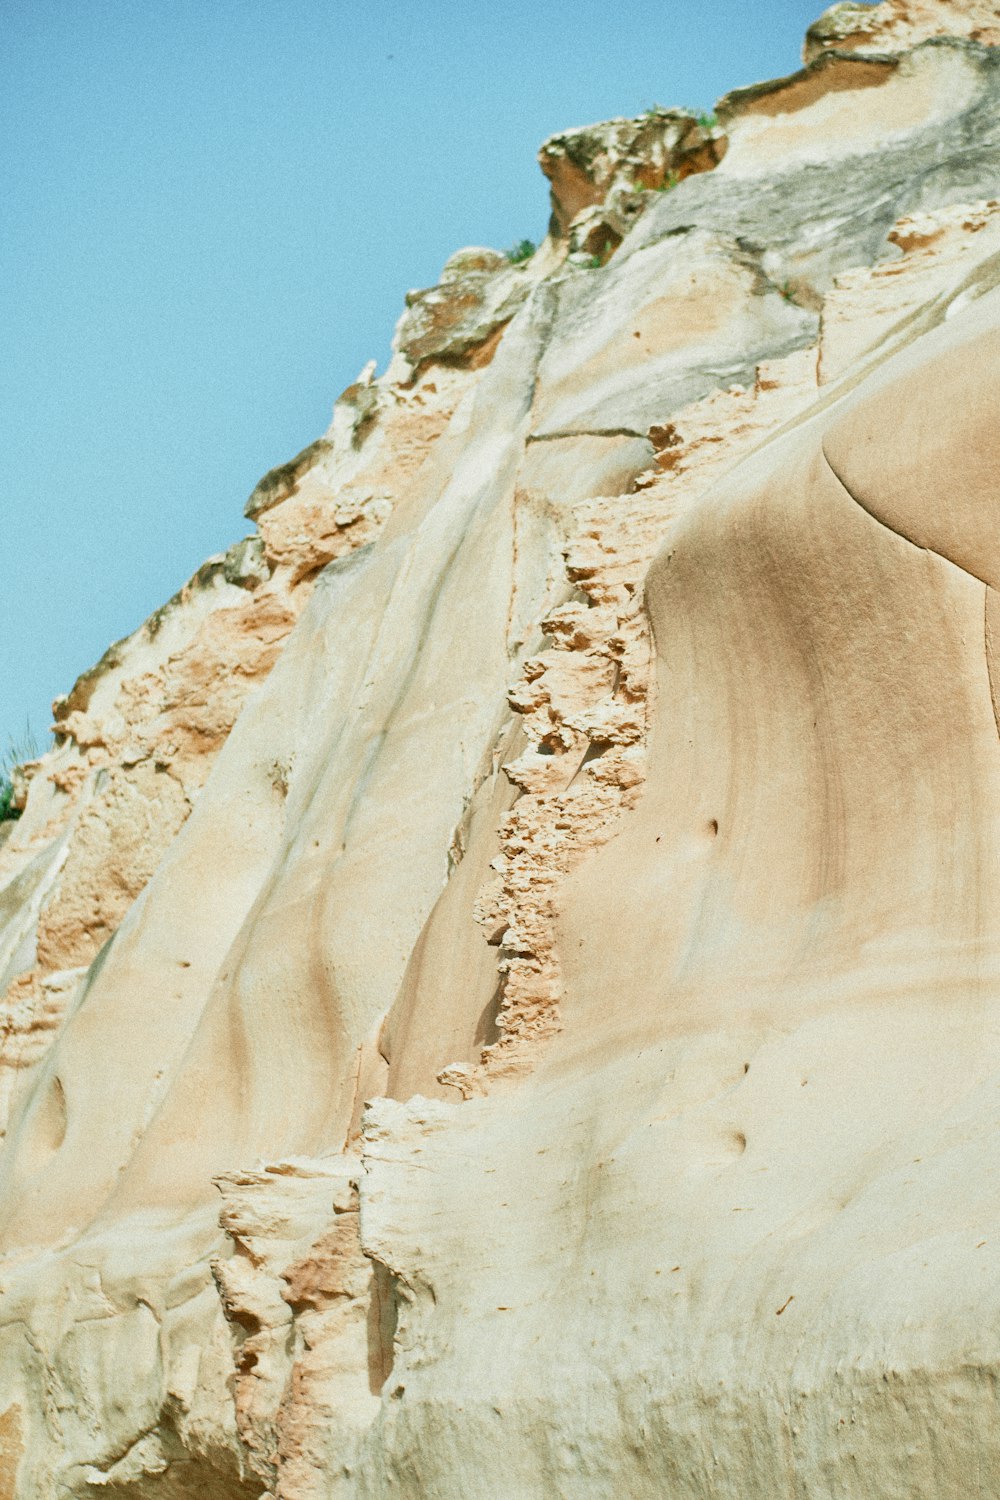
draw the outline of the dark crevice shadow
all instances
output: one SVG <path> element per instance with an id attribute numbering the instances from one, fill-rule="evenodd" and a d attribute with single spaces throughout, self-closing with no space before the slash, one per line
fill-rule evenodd
<path id="1" fill-rule="evenodd" d="M 475 1048 L 483 1048 L 494 1045 L 500 1038 L 499 1018 L 504 982 L 502 977 L 498 982 L 493 994 L 479 1017 L 473 1040 Z"/>
<path id="2" fill-rule="evenodd" d="M 987 673 L 995 725 L 1000 739 L 1000 659 L 998 659 L 997 642 L 1000 637 L 1000 598 L 995 590 L 987 585 L 985 592 L 984 623 L 984 642 Z"/>
<path id="3" fill-rule="evenodd" d="M 393 1273 L 383 1263 L 372 1261 L 371 1293 L 367 1318 L 368 1362 L 369 1390 L 374 1395 L 379 1395 L 392 1370 L 394 1359 L 394 1344 L 398 1315 L 398 1303 Z"/>

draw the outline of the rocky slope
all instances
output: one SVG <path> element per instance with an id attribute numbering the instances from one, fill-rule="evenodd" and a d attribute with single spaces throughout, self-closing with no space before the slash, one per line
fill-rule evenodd
<path id="1" fill-rule="evenodd" d="M 337 401 L 330 431 L 259 484 L 246 508 L 256 533 L 215 560 L 56 703 L 57 748 L 18 778 L 23 815 L 0 844 L 0 1091 L 6 1135 L 0 1160 L 0 1497 L 259 1498 L 510 1497 L 984 1497 L 996 1494 L 1000 1207 L 995 1166 L 1000 1070 L 1000 811 L 996 389 L 1000 359 L 1000 13 L 995 4 L 891 1 L 836 6 L 809 30 L 803 72 L 725 97 L 712 118 L 670 109 L 553 136 L 539 156 L 553 195 L 549 239 L 522 265 L 478 247 L 451 257 L 436 288 L 409 293 L 388 372 L 366 371 Z"/>

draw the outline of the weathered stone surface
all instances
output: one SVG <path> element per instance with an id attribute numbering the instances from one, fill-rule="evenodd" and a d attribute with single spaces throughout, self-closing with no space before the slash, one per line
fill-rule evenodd
<path id="1" fill-rule="evenodd" d="M 806 64 L 829 49 L 861 53 L 883 53 L 904 50 L 931 36 L 959 36 L 984 45 L 1000 45 L 1000 9 L 995 0 L 886 0 L 874 5 L 848 0 L 831 7 L 808 29 L 803 51 Z"/>
<path id="2" fill-rule="evenodd" d="M 305 476 L 331 449 L 330 439 L 320 438 L 311 443 L 291 460 L 269 471 L 258 483 L 247 501 L 244 512 L 247 518 L 254 521 L 273 506 L 279 504 L 294 494 Z"/>
<path id="3" fill-rule="evenodd" d="M 224 574 L 226 581 L 251 590 L 268 581 L 270 570 L 267 564 L 263 543 L 259 536 L 251 536 L 236 543 L 225 553 Z"/>
<path id="4" fill-rule="evenodd" d="M 0 986 L 9 993 L 0 1002 L 0 1133 L 56 1030 L 46 995 L 47 976 L 92 960 L 142 889 L 188 814 L 251 689 L 265 679 L 324 565 L 371 543 L 391 513 L 399 490 L 410 482 L 454 410 L 469 377 L 458 371 L 441 371 L 404 388 L 396 380 L 373 386 L 373 364 L 337 400 L 329 434 L 259 484 L 250 505 L 260 530 L 202 566 L 193 579 L 132 636 L 115 644 L 54 706 L 57 749 L 15 773 L 17 801 L 25 814 L 6 836 L 0 854 Z M 269 780 L 279 787 L 286 780 L 285 759 L 277 758 Z M 32 1025 L 31 1044 L 22 1039 L 30 1016 L 48 1018 Z"/>
<path id="5" fill-rule="evenodd" d="M 886 238 L 897 219 L 909 213 L 996 196 L 1000 186 L 1000 53 L 944 40 L 927 42 L 899 58 L 885 60 L 821 59 L 806 72 L 757 90 L 744 90 L 719 103 L 731 146 L 715 172 L 687 180 L 652 204 L 615 259 L 634 255 L 676 231 L 696 225 L 759 248 L 764 272 L 798 302 L 816 307 L 835 275 L 853 266 L 870 264 L 887 254 Z"/>
<path id="6" fill-rule="evenodd" d="M 753 379 L 754 366 L 762 359 L 779 357 L 816 339 L 816 314 L 796 305 L 762 270 L 759 256 L 745 251 L 739 242 L 694 228 L 666 236 L 635 255 L 620 255 L 604 270 L 570 272 L 554 289 L 560 336 L 549 343 L 542 361 L 532 415 L 533 440 L 588 433 L 641 437 L 667 412 L 689 403 L 721 384 Z"/>
<path id="7" fill-rule="evenodd" d="M 969 27 L 926 41 L 929 11 L 888 3 L 867 12 L 888 40 L 875 58 L 841 18 L 804 72 L 723 101 L 723 132 L 676 111 L 566 134 L 543 147 L 559 206 L 554 236 L 520 269 L 485 248 L 460 251 L 405 313 L 390 371 L 367 369 L 337 401 L 329 431 L 254 491 L 257 528 L 81 679 L 57 708 L 58 746 L 32 770 L 22 817 L 0 847 L 0 1098 L 9 1124 L 0 1162 L 0 1496 L 146 1500 L 464 1500 L 635 1497 L 962 1500 L 996 1490 L 997 995 L 1000 982 L 996 382 L 1000 372 L 1000 73 Z M 701 131 L 712 165 L 660 193 L 633 184 L 644 162 L 668 174 Z M 579 259 L 625 201 L 627 181 L 642 206 L 598 266 Z"/>
<path id="8" fill-rule="evenodd" d="M 465 250 L 452 257 L 443 269 L 441 281 L 437 287 L 407 293 L 407 308 L 396 329 L 393 348 L 416 374 L 432 363 L 477 367 L 488 363 L 507 324 L 530 292 L 529 265 L 511 265 L 505 257 L 476 250 Z"/>
<path id="9" fill-rule="evenodd" d="M 627 221 L 630 211 L 626 201 L 642 190 L 660 190 L 689 175 L 712 169 L 725 153 L 726 140 L 712 117 L 699 118 L 686 111 L 655 106 L 642 116 L 618 119 L 553 135 L 539 150 L 539 163 L 551 186 L 552 228 L 556 236 L 565 237 L 585 211 L 614 203 Z"/>

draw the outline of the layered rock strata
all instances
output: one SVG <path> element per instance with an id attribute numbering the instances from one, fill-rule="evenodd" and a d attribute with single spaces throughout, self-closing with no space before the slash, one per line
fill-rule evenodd
<path id="1" fill-rule="evenodd" d="M 9 1120 L 0 1166 L 0 1496 L 278 1497 L 810 1496 L 962 1497 L 994 1493 L 999 1217 L 992 1162 L 997 1071 L 999 747 L 995 382 L 1000 371 L 1000 69 L 993 7 L 838 6 L 811 29 L 802 73 L 722 99 L 714 118 L 667 110 L 551 138 L 541 156 L 554 196 L 549 240 L 521 266 L 478 247 L 451 257 L 437 288 L 409 294 L 388 372 L 368 370 L 338 400 L 328 433 L 262 481 L 247 505 L 257 533 L 211 563 L 57 704 L 57 748 L 30 769 L 24 815 L 0 848 L 1 1077 Z"/>

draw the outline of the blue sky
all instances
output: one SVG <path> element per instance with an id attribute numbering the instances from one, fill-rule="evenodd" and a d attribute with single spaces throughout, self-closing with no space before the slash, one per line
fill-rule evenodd
<path id="1" fill-rule="evenodd" d="M 541 139 L 557 130 L 664 103 L 709 107 L 724 90 L 795 69 L 804 30 L 822 3 L 667 0 L 556 3 L 376 0 L 0 0 L 0 318 L 6 357 L 0 363 L 0 436 L 5 456 L 0 634 L 0 748 L 29 721 L 43 739 L 52 697 L 178 588 L 204 558 L 247 532 L 241 507 L 259 476 L 325 430 L 336 395 L 372 356 L 383 366 L 406 288 L 432 284 L 448 254 L 463 244 L 506 245 L 545 232 L 548 192 L 534 159 Z"/>

